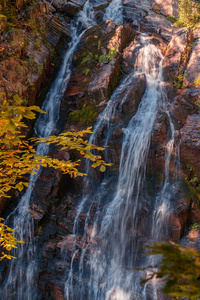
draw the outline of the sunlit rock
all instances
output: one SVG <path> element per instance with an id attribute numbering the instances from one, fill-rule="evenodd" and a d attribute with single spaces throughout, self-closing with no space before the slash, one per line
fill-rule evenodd
<path id="1" fill-rule="evenodd" d="M 185 74 L 185 85 L 189 87 L 194 87 L 200 88 L 200 54 L 199 56 L 200 50 L 200 39 L 197 39 L 191 47 L 192 47 L 192 52 L 186 69 Z"/>
<path id="2" fill-rule="evenodd" d="M 168 0 L 164 1 L 160 0 L 153 0 L 152 3 L 152 9 L 158 11 L 162 14 L 176 18 L 178 18 L 178 0 Z"/>
<path id="3" fill-rule="evenodd" d="M 185 124 L 181 130 L 181 142 L 180 155 L 181 162 L 186 163 L 184 164 L 189 164 L 193 165 L 198 175 L 200 175 L 200 115 L 198 110 L 195 114 L 188 116 Z"/>

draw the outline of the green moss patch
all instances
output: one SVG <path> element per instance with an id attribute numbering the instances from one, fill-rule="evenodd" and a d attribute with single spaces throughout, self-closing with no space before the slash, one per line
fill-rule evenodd
<path id="1" fill-rule="evenodd" d="M 75 110 L 75 111 L 70 113 L 68 119 L 69 122 L 72 123 L 81 123 L 87 126 L 89 126 L 93 125 L 98 114 L 98 111 L 95 105 L 91 104 L 90 104 L 86 106 L 85 106 L 79 110 Z"/>

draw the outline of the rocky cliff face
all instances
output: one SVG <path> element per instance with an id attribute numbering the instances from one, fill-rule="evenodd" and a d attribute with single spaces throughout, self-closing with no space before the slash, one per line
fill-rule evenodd
<path id="1" fill-rule="evenodd" d="M 59 16 L 55 16 L 56 10 L 47 1 L 37 1 L 33 4 L 29 6 L 26 2 L 17 0 L 15 4 L 16 12 L 10 12 L 9 4 L 2 6 L 2 12 L 5 14 L 3 20 L 6 24 L 2 30 L 0 44 L 0 51 L 1 55 L 0 64 L 0 92 L 5 94 L 7 99 L 11 99 L 13 95 L 17 93 L 23 100 L 27 101 L 29 105 L 34 105 L 41 90 L 45 88 L 53 74 L 54 69 L 52 64 L 55 60 L 56 52 L 58 58 L 59 49 L 61 42 L 61 36 L 65 41 L 69 40 L 67 22 L 62 23 Z"/>
<path id="2" fill-rule="evenodd" d="M 177 1 L 153 1 L 151 6 L 148 1 L 125 1 L 124 3 L 124 24 L 116 24 L 111 20 L 103 21 L 101 17 L 102 6 L 97 7 L 95 13 L 99 20 L 98 24 L 85 31 L 78 48 L 74 52 L 71 77 L 61 104 L 60 119 L 63 128 L 78 130 L 94 124 L 98 116 L 105 107 L 118 84 L 130 73 L 136 63 L 137 51 L 143 46 L 142 33 L 148 43 L 153 43 L 161 50 L 164 57 L 163 62 L 163 74 L 165 95 L 168 100 L 168 110 L 174 127 L 175 137 L 175 144 L 170 165 L 170 176 L 179 178 L 175 185 L 170 186 L 173 192 L 173 209 L 166 225 L 170 234 L 166 237 L 178 242 L 187 231 L 191 224 L 200 222 L 199 206 L 200 202 L 200 100 L 200 29 L 192 31 L 185 28 L 174 28 L 166 16 L 177 17 Z M 66 279 L 66 273 L 70 268 L 70 262 L 73 252 L 73 223 L 76 213 L 76 208 L 82 187 L 82 180 L 73 180 L 66 176 L 62 176 L 59 171 L 43 171 L 37 184 L 32 200 L 30 211 L 35 223 L 35 231 L 40 249 L 38 256 L 39 262 L 39 283 L 40 299 L 64 299 L 64 283 Z M 119 101 L 126 95 L 126 100 L 116 108 L 117 113 L 110 123 L 112 130 L 112 138 L 108 145 L 111 150 L 109 156 L 113 164 L 109 174 L 114 177 L 119 166 L 123 131 L 132 117 L 136 112 L 146 87 L 146 79 L 144 74 L 139 74 L 127 88 L 118 93 Z M 159 107 L 154 126 L 147 163 L 148 168 L 147 173 L 149 187 L 153 186 L 159 189 L 158 183 L 163 175 L 165 165 L 165 149 L 171 133 L 169 118 L 163 109 Z M 42 65 L 41 74 L 30 73 L 28 78 L 32 78 L 33 86 L 28 85 L 20 91 L 20 86 L 17 90 L 22 97 L 31 88 L 30 104 L 34 103 L 36 96 L 48 78 L 51 52 L 42 43 L 39 50 L 35 50 L 30 41 L 27 47 L 27 56 L 33 56 L 33 61 L 38 65 Z M 19 61 L 22 49 L 20 48 L 16 58 L 9 57 L 2 61 L 0 86 L 5 89 L 7 93 L 16 89 L 18 81 L 25 86 L 25 75 L 20 74 L 20 80 L 13 77 L 6 71 L 19 68 Z M 67 12 L 68 16 L 72 17 L 74 13 L 68 11 L 66 1 L 53 1 L 53 7 L 59 11 Z M 46 2 L 41 4 L 49 20 L 54 10 Z M 54 47 L 59 43 L 60 36 L 51 31 L 48 36 L 55 37 Z M 101 136 L 97 139 L 100 144 L 105 137 L 104 133 L 108 128 L 103 128 Z M 83 211 L 80 216 L 83 226 L 87 216 Z M 83 241 L 80 234 L 78 248 L 82 247 Z M 88 242 L 89 247 L 94 247 L 92 237 Z M 67 249 L 66 256 L 62 256 L 62 249 Z M 92 223 L 94 207 L 89 218 Z M 94 175 L 94 180 L 99 174 Z"/>

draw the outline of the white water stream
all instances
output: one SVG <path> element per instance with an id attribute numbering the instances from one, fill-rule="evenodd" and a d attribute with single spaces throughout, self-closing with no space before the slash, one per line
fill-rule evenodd
<path id="1" fill-rule="evenodd" d="M 39 170 L 36 174 L 30 176 L 29 186 L 15 210 L 7 218 L 6 223 L 11 222 L 13 229 L 17 230 L 17 238 L 26 242 L 25 246 L 19 246 L 15 254 L 17 256 L 17 260 L 12 260 L 12 261 L 9 267 L 9 273 L 3 288 L 0 292 L 0 299 L 5 300 L 11 299 L 18 300 L 37 300 L 37 289 L 35 277 L 37 269 L 36 255 L 37 247 L 34 238 L 34 228 L 33 219 L 29 213 L 30 199 L 36 182 L 40 174 L 41 170 Z M 77 15 L 76 20 L 71 22 L 71 35 L 72 39 L 66 52 L 56 79 L 53 83 L 46 97 L 42 108 L 47 114 L 40 114 L 34 129 L 38 137 L 45 137 L 51 135 L 56 126 L 57 122 L 59 118 L 60 102 L 63 96 L 70 78 L 71 72 L 71 65 L 73 54 L 77 47 L 85 30 L 95 24 L 93 7 L 90 4 L 88 0 L 84 6 L 83 10 Z M 40 144 L 37 148 L 37 154 L 42 156 L 48 154 L 49 147 L 45 144 Z"/>
<path id="2" fill-rule="evenodd" d="M 165 179 L 160 193 L 153 201 L 154 210 L 150 217 L 152 225 L 147 222 L 149 227 L 147 232 L 141 232 L 139 226 L 142 216 L 141 211 L 147 206 L 150 199 L 146 191 L 146 165 L 154 123 L 160 103 L 165 103 L 165 97 L 162 82 L 162 54 L 153 44 L 145 44 L 139 51 L 134 71 L 125 78 L 114 92 L 106 108 L 99 117 L 94 128 L 94 132 L 90 139 L 91 143 L 95 142 L 103 127 L 107 129 L 106 146 L 112 135 L 111 120 L 120 106 L 117 97 L 121 92 L 124 98 L 119 100 L 125 104 L 127 93 L 122 93 L 137 75 L 146 74 L 146 90 L 136 113 L 132 118 L 124 131 L 118 179 L 112 194 L 108 194 L 110 181 L 107 177 L 96 190 L 91 201 L 89 181 L 85 181 L 84 195 L 77 209 L 77 214 L 74 221 L 74 252 L 71 258 L 71 265 L 65 287 L 65 300 L 147 300 L 147 286 L 143 289 L 140 284 L 141 274 L 133 269 L 141 263 L 141 252 L 138 248 L 146 238 L 157 240 L 162 237 L 162 226 L 170 208 L 170 195 L 168 195 L 170 157 L 173 149 L 174 137 L 174 129 L 166 108 L 162 104 L 169 118 L 171 130 L 171 137 L 167 145 L 165 164 Z M 12 227 L 18 230 L 18 239 L 25 240 L 27 245 L 19 247 L 18 257 L 17 261 L 12 261 L 9 267 L 9 274 L 0 295 L 1 300 L 37 300 L 37 289 L 35 276 L 37 271 L 36 254 L 37 248 L 34 239 L 34 227 L 33 220 L 29 213 L 30 198 L 40 172 L 30 177 L 29 187 L 16 208 L 6 221 L 11 221 Z M 69 80 L 71 72 L 71 59 L 84 31 L 95 23 L 93 9 L 88 0 L 78 15 L 76 21 L 72 22 L 71 31 L 72 40 L 66 53 L 58 75 L 45 100 L 42 109 L 48 113 L 40 116 L 35 126 L 35 130 L 38 136 L 46 137 L 51 135 L 56 126 L 59 116 L 60 103 Z M 113 0 L 106 9 L 103 20 L 111 19 L 118 23 L 123 23 L 122 0 Z M 77 248 L 77 236 L 79 232 L 79 221 L 80 213 L 87 208 L 81 251 Z M 45 155 L 48 151 L 48 146 L 42 144 L 37 147 L 38 155 Z M 94 203 L 97 207 L 91 228 L 90 215 Z M 157 293 L 155 284 L 153 299 L 157 299 Z M 90 173 L 90 165 L 87 163 L 86 169 Z M 77 256 L 79 256 L 79 260 L 77 264 Z"/>
<path id="3" fill-rule="evenodd" d="M 134 73 L 128 75 L 114 92 L 106 108 L 97 121 L 90 142 L 95 141 L 102 128 L 107 128 L 107 137 L 105 143 L 107 145 L 111 129 L 109 131 L 110 121 L 116 112 L 118 94 L 129 85 L 134 76 L 145 74 L 147 82 L 146 90 L 136 113 L 130 121 L 124 132 L 118 181 L 114 195 L 109 195 L 111 199 L 106 207 L 101 204 L 107 196 L 105 189 L 109 190 L 109 185 L 105 179 L 91 201 L 91 194 L 86 185 L 84 196 L 77 209 L 77 214 L 74 224 L 74 253 L 71 263 L 71 267 L 65 289 L 66 300 L 126 300 L 147 299 L 146 286 L 143 290 L 140 284 L 141 274 L 133 269 L 140 264 L 141 258 L 139 248 L 141 237 L 157 240 L 162 237 L 162 224 L 169 211 L 170 194 L 168 195 L 170 157 L 173 149 L 174 131 L 169 114 L 166 109 L 166 99 L 162 82 L 162 62 L 163 58 L 161 52 L 153 44 L 148 44 L 139 50 Z M 154 210 L 151 222 L 147 233 L 141 233 L 138 227 L 141 216 L 141 211 L 150 200 L 145 190 L 146 176 L 146 164 L 154 123 L 158 109 L 161 105 L 166 112 L 170 121 L 171 137 L 166 147 L 165 180 L 160 193 L 154 201 Z M 83 239 L 83 244 L 80 251 L 76 246 L 76 238 L 78 234 L 79 214 L 87 209 Z M 97 203 L 97 208 L 91 230 L 90 215 L 92 206 Z M 126 92 L 121 99 L 121 103 L 126 102 Z M 156 285 L 152 299 L 157 299 Z M 78 264 L 76 258 L 79 254 L 80 256 Z M 89 171 L 89 165 L 86 170 Z"/>

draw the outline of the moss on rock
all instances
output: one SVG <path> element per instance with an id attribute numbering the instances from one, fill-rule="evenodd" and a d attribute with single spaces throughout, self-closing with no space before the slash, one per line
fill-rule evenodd
<path id="1" fill-rule="evenodd" d="M 68 119 L 69 122 L 72 123 L 82 123 L 87 126 L 92 126 L 98 114 L 98 110 L 94 104 L 89 104 L 85 106 L 78 110 L 76 110 L 70 113 Z"/>

